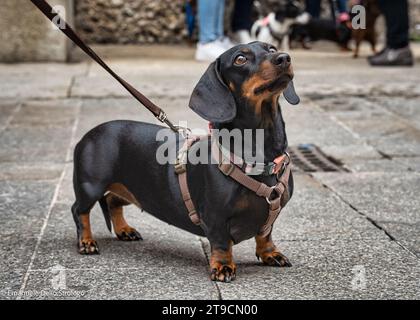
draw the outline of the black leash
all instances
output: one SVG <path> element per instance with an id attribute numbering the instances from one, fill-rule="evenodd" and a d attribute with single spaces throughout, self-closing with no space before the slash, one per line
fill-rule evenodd
<path id="1" fill-rule="evenodd" d="M 69 38 L 81 49 L 100 65 L 120 83 L 131 95 L 148 109 L 159 121 L 168 125 L 170 129 L 176 132 L 185 129 L 174 125 L 169 120 L 165 112 L 127 82 L 119 76 L 86 44 L 57 12 L 44 0 L 31 0 L 32 3 L 53 23 Z M 63 22 L 65 27 L 60 27 L 58 21 Z"/>

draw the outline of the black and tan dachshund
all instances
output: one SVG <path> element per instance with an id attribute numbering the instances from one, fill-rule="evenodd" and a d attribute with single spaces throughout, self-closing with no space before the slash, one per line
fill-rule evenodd
<path id="1" fill-rule="evenodd" d="M 160 126 L 148 123 L 120 120 L 102 124 L 89 131 L 76 146 L 74 154 L 74 188 L 76 200 L 71 210 L 77 227 L 79 253 L 84 254 L 94 254 L 100 252 L 91 232 L 89 213 L 96 202 L 100 202 L 109 230 L 112 226 L 119 240 L 127 241 L 139 240 L 142 236 L 124 220 L 123 206 L 134 204 L 163 221 L 194 234 L 207 237 L 211 246 L 210 272 L 212 280 L 229 282 L 235 278 L 236 267 L 232 257 L 232 245 L 253 237 L 256 241 L 256 256 L 266 264 L 274 266 L 291 266 L 290 262 L 279 250 L 272 241 L 271 234 L 265 237 L 258 236 L 258 232 L 267 219 L 268 206 L 265 200 L 225 175 L 213 164 L 187 164 L 187 178 L 193 202 L 200 216 L 202 223 L 199 227 L 191 222 L 182 198 L 178 180 L 172 164 L 160 165 L 156 158 L 157 149 L 164 143 L 156 138 L 159 131 L 167 130 L 177 148 L 184 142 L 182 137 Z M 211 64 L 193 91 L 189 104 L 192 109 L 211 123 L 215 128 L 264 130 L 264 158 L 266 163 L 285 153 L 287 146 L 285 127 L 278 100 L 282 93 L 289 102 L 295 104 L 299 101 L 292 84 L 293 72 L 290 56 L 285 53 L 280 53 L 271 45 L 259 42 L 254 42 L 247 45 L 239 45 L 227 51 Z M 276 177 L 259 175 L 253 177 L 271 186 L 276 184 Z M 199 150 L 200 144 L 209 142 L 205 139 L 194 144 L 190 151 Z M 289 194 L 293 189 L 293 176 L 289 178 Z"/>

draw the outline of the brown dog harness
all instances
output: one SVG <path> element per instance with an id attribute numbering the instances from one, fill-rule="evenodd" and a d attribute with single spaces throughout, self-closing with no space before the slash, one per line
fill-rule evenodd
<path id="1" fill-rule="evenodd" d="M 238 183 L 252 191 L 257 195 L 265 198 L 268 204 L 268 217 L 266 221 L 259 231 L 259 236 L 266 236 L 271 232 L 273 224 L 279 215 L 281 210 L 286 204 L 290 197 L 288 185 L 291 169 L 291 163 L 289 155 L 287 153 L 275 159 L 274 162 L 275 166 L 271 174 L 275 174 L 277 178 L 277 184 L 273 186 L 269 186 L 252 178 L 244 172 L 246 165 L 244 160 L 239 158 L 235 155 L 226 156 L 223 151 L 221 146 L 215 139 L 212 144 L 211 152 L 213 157 L 217 161 L 219 170 L 225 175 L 230 177 Z M 193 223 L 197 225 L 201 224 L 200 218 L 192 201 L 188 186 L 187 179 L 186 162 L 187 164 L 188 151 L 194 143 L 209 136 L 192 136 L 187 137 L 182 148 L 180 149 L 175 166 L 175 172 L 177 173 L 182 197 L 190 218 Z M 235 158 L 235 162 L 231 159 Z"/>

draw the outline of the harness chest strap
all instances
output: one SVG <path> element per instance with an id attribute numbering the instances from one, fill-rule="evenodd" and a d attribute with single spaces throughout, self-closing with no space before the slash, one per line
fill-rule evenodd
<path id="1" fill-rule="evenodd" d="M 269 205 L 269 212 L 268 217 L 265 223 L 259 231 L 259 236 L 266 236 L 272 231 L 272 226 L 277 218 L 282 208 L 289 199 L 288 184 L 290 173 L 290 160 L 285 162 L 286 156 L 276 162 L 284 164 L 284 169 L 276 185 L 272 187 L 267 186 L 266 184 L 258 181 L 245 174 L 241 169 L 232 163 L 228 159 L 224 158 L 217 144 L 218 143 L 212 143 L 212 155 L 216 158 L 219 163 L 218 167 L 221 172 L 257 194 L 259 196 L 264 197 Z M 200 219 L 191 198 L 188 187 L 187 178 L 187 174 L 185 164 L 180 167 L 182 163 L 178 163 L 175 168 L 177 173 L 183 200 L 187 209 L 190 218 L 194 224 L 199 225 Z M 180 151 L 180 155 L 177 161 L 181 160 L 187 152 L 190 146 L 201 138 L 193 137 L 185 140 L 184 145 Z M 272 199 L 272 196 L 277 194 L 277 197 Z"/>
<path id="2" fill-rule="evenodd" d="M 207 136 L 187 136 L 184 142 L 184 144 L 179 151 L 176 165 L 175 166 L 175 171 L 177 174 L 181 192 L 183 200 L 188 212 L 188 214 L 192 222 L 197 225 L 200 225 L 201 222 L 198 214 L 192 201 L 188 186 L 187 177 L 186 167 L 188 151 L 191 146 L 196 142 L 200 140 L 209 137 Z"/>

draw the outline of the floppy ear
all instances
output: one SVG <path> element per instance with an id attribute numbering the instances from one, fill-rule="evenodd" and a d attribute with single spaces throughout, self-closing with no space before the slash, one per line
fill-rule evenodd
<path id="1" fill-rule="evenodd" d="M 293 104 L 291 105 L 296 105 L 300 103 L 300 99 L 298 95 L 296 94 L 294 86 L 293 81 L 290 81 L 287 87 L 284 91 L 283 94 L 288 103 Z"/>
<path id="2" fill-rule="evenodd" d="M 231 121 L 236 115 L 236 103 L 230 90 L 223 81 L 220 75 L 219 68 L 219 59 L 218 59 L 210 65 L 192 92 L 189 103 L 190 108 L 203 118 L 211 122 L 221 123 Z"/>

